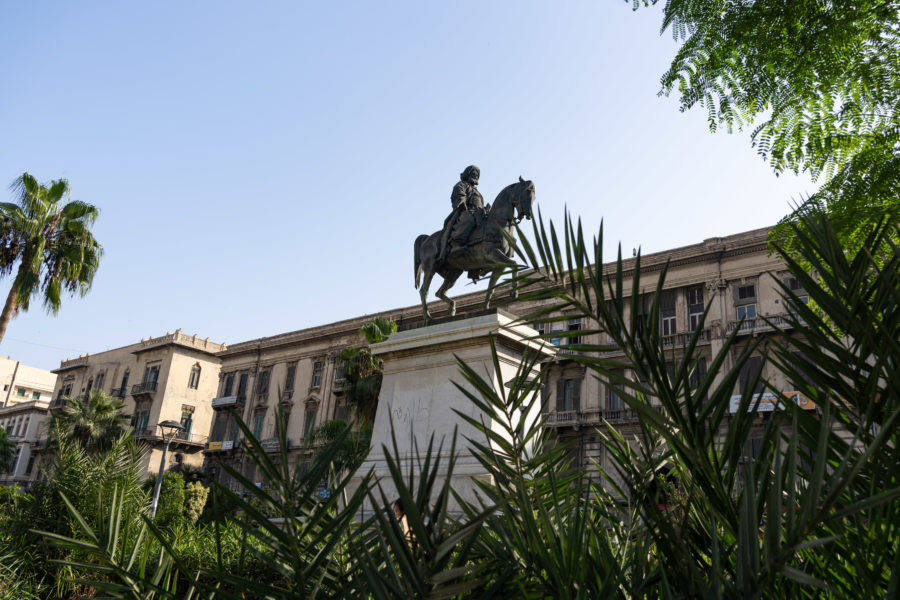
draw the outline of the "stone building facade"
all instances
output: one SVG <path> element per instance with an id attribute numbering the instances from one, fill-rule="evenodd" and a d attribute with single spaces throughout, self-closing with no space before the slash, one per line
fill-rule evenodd
<path id="1" fill-rule="evenodd" d="M 390 318 L 402 328 L 422 325 L 421 306 L 417 305 L 226 346 L 177 332 L 110 351 L 61 362 L 55 404 L 65 397 L 99 389 L 124 399 L 139 436 L 159 446 L 155 425 L 166 418 L 190 423 L 190 433 L 178 442 L 172 460 L 198 466 L 225 485 L 234 485 L 220 465 L 227 464 L 256 484 L 258 475 L 244 452 L 243 436 L 234 417 L 239 417 L 267 451 L 276 452 L 276 420 L 283 417 L 292 461 L 300 462 L 315 450 L 311 435 L 326 420 L 352 418 L 346 403 L 341 350 L 363 344 L 357 330 L 376 316 Z M 698 369 L 705 369 L 722 351 L 724 338 L 737 328 L 739 341 L 773 333 L 762 317 L 781 324 L 789 311 L 777 284 L 782 281 L 802 297 L 802 290 L 791 280 L 782 261 L 770 254 L 766 242 L 769 229 L 763 228 L 641 257 L 640 310 L 647 310 L 664 266 L 668 268 L 659 315 L 663 344 L 676 352 L 699 325 L 699 317 L 709 308 L 700 338 L 701 359 Z M 543 400 L 544 425 L 561 439 L 574 440 L 574 459 L 583 465 L 595 461 L 609 468 L 596 428 L 606 420 L 624 433 L 634 432 L 637 421 L 612 386 L 586 373 L 566 346 L 582 340 L 551 335 L 556 331 L 592 328 L 573 314 L 570 319 L 549 325 L 533 324 L 560 348 L 548 365 Z M 761 355 L 751 359 L 735 392 L 764 368 L 763 376 L 786 394 L 796 386 L 765 365 Z M 458 315 L 481 310 L 483 291 L 456 297 Z M 539 303 L 516 303 L 505 306 L 505 310 L 521 316 L 542 307 Z M 630 290 L 635 259 L 624 260 L 624 290 Z M 445 303 L 430 303 L 431 314 L 438 319 L 447 316 Z M 607 335 L 601 331 L 582 341 L 589 344 L 608 344 Z M 159 455 L 148 464 L 147 473 L 155 473 Z M 733 356 L 724 356 L 725 368 L 731 367 Z M 606 264 L 603 272 L 613 273 L 615 264 Z M 502 303 L 506 299 L 499 293 L 494 299 Z"/>
<path id="2" fill-rule="evenodd" d="M 787 285 L 805 302 L 803 290 L 789 274 L 782 261 L 770 254 L 766 241 L 769 229 L 765 228 L 725 237 L 708 239 L 701 243 L 641 257 L 638 309 L 648 311 L 662 271 L 667 269 L 659 311 L 662 344 L 679 360 L 680 350 L 699 326 L 700 318 L 708 306 L 708 312 L 697 344 L 702 356 L 696 368 L 702 373 L 722 351 L 726 337 L 737 329 L 737 343 L 724 358 L 716 383 L 720 383 L 735 358 L 752 338 L 764 337 L 759 349 L 742 370 L 730 411 L 737 410 L 737 395 L 755 380 L 758 373 L 784 394 L 810 409 L 816 408 L 795 391 L 797 386 L 771 365 L 765 363 L 763 356 L 769 345 L 764 339 L 774 333 L 769 322 L 785 328 L 785 317 L 791 310 L 783 298 L 779 282 Z M 552 428 L 560 439 L 572 441 L 575 461 L 586 466 L 596 461 L 608 473 L 614 473 L 597 432 L 606 421 L 627 437 L 637 433 L 637 417 L 622 401 L 616 386 L 600 380 L 573 361 L 565 346 L 580 339 L 554 338 L 561 347 L 549 370 L 544 400 L 545 427 Z M 634 258 L 623 261 L 623 290 L 631 290 L 635 262 Z M 765 411 L 774 407 L 775 398 L 763 393 L 757 433 L 761 435 Z M 608 344 L 612 341 L 603 331 L 582 340 L 587 344 Z M 559 330 L 579 327 L 581 323 L 574 320 L 551 326 Z M 755 458 L 756 447 L 752 436 L 746 451 L 748 460 Z M 604 353 L 608 358 L 620 358 L 624 355 L 615 349 Z M 629 320 L 631 299 L 629 292 L 623 317 Z M 607 275 L 614 273 L 615 264 L 603 266 Z M 634 376 L 628 368 L 622 374 L 626 379 Z M 754 392 L 762 393 L 761 383 Z"/>
<path id="3" fill-rule="evenodd" d="M 28 366 L 8 358 L 0 358 L 0 380 L 3 386 L 2 404 L 0 404 L 0 427 L 4 428 L 9 438 L 16 443 L 16 455 L 9 465 L 0 465 L 0 485 L 14 486 L 27 489 L 33 471 L 36 455 L 33 450 L 39 439 L 42 426 L 47 416 L 49 404 L 57 378 L 55 374 L 46 370 Z"/>
<path id="4" fill-rule="evenodd" d="M 155 474 L 159 467 L 163 445 L 158 424 L 167 420 L 179 421 L 185 429 L 173 439 L 168 456 L 168 466 L 179 464 L 200 468 L 213 415 L 210 400 L 214 396 L 218 381 L 220 361 L 217 354 L 226 349 L 225 345 L 177 330 L 158 337 L 149 337 L 136 343 L 107 351 L 64 360 L 54 372 L 58 378 L 50 410 L 61 409 L 70 397 L 89 397 L 91 393 L 98 391 L 122 400 L 124 413 L 129 415 L 137 437 L 152 447 L 143 469 L 146 474 Z"/>

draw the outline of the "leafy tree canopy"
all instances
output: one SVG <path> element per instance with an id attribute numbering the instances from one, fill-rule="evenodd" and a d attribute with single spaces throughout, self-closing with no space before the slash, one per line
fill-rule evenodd
<path id="1" fill-rule="evenodd" d="M 783 242 L 791 237 L 787 222 L 808 211 L 828 211 L 840 235 L 849 242 L 860 241 L 870 225 L 887 213 L 900 214 L 900 29 L 900 0 L 670 0 L 665 4 L 662 31 L 670 30 L 676 40 L 684 42 L 661 79 L 661 94 L 679 93 L 682 111 L 699 105 L 707 110 L 710 129 L 751 127 L 752 142 L 776 173 L 808 171 L 815 178 L 824 177 L 824 186 L 776 229 L 775 237 Z M 631 0 L 635 8 L 649 0 Z"/>

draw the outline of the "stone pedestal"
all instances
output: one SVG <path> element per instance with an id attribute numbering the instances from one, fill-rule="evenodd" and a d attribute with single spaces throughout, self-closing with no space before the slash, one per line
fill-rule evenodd
<path id="1" fill-rule="evenodd" d="M 415 464 L 416 450 L 424 457 L 430 438 L 434 434 L 434 448 L 441 446 L 441 476 L 445 475 L 455 427 L 457 432 L 456 450 L 457 458 L 452 477 L 452 487 L 466 500 L 473 500 L 474 479 L 490 477 L 470 453 L 466 436 L 485 442 L 485 436 L 461 418 L 455 410 L 482 422 L 496 430 L 500 424 L 491 422 L 453 383 L 459 383 L 470 389 L 457 368 L 457 356 L 497 388 L 510 382 L 516 374 L 525 353 L 529 351 L 551 356 L 555 348 L 535 339 L 537 332 L 528 326 L 511 324 L 516 318 L 500 310 L 486 314 L 396 333 L 388 341 L 372 346 L 372 352 L 383 360 L 384 377 L 378 403 L 370 453 L 358 473 L 373 471 L 389 498 L 396 498 L 396 491 L 387 467 L 383 448 L 393 449 L 392 426 L 397 446 L 397 452 L 406 473 L 411 461 Z M 490 339 L 495 340 L 501 372 L 496 372 L 491 354 Z M 531 419 L 533 425 L 538 426 L 540 407 L 536 402 Z M 355 489 L 357 482 L 351 482 L 350 488 Z M 444 481 L 440 478 L 436 487 Z"/>

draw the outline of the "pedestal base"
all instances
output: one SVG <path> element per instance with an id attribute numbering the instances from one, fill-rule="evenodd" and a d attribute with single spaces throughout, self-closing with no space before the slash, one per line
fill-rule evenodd
<path id="1" fill-rule="evenodd" d="M 372 346 L 372 352 L 383 360 L 384 377 L 378 403 L 370 453 L 358 473 L 365 474 L 371 470 L 391 501 L 398 496 L 387 466 L 384 449 L 399 460 L 406 478 L 411 467 L 417 479 L 420 472 L 417 457 L 424 459 L 432 434 L 434 438 L 433 454 L 440 447 L 441 466 L 436 486 L 440 486 L 446 478 L 453 434 L 456 429 L 456 460 L 451 481 L 453 489 L 465 500 L 474 501 L 475 479 L 489 480 L 488 473 L 472 454 L 466 437 L 485 442 L 485 436 L 462 418 L 461 413 L 495 430 L 502 430 L 502 425 L 481 412 L 456 386 L 455 382 L 474 392 L 458 371 L 457 356 L 498 389 L 514 378 L 526 351 L 552 357 L 554 348 L 537 339 L 537 332 L 526 325 L 511 325 L 516 318 L 501 311 L 397 333 L 387 341 Z M 500 369 L 498 373 L 491 354 L 490 339 L 495 341 Z M 529 420 L 537 427 L 540 407 L 536 402 Z M 351 491 L 360 484 L 358 475 L 350 484 Z M 459 506 L 450 506 L 454 512 Z"/>

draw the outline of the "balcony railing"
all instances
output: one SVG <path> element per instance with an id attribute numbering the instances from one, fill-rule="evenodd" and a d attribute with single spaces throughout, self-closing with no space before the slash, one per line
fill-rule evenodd
<path id="1" fill-rule="evenodd" d="M 209 436 L 182 431 L 178 431 L 173 439 L 173 443 L 183 443 L 201 445 L 206 445 Z M 136 438 L 152 440 L 161 440 L 163 439 L 156 428 L 144 428 L 136 430 L 135 434 Z"/>
<path id="2" fill-rule="evenodd" d="M 156 391 L 158 382 L 155 380 L 150 381 L 146 381 L 133 385 L 131 389 L 131 395 L 151 393 Z"/>
<path id="3" fill-rule="evenodd" d="M 546 426 L 554 427 L 567 426 L 575 426 L 581 424 L 581 412 L 572 410 L 574 411 L 556 411 L 545 414 L 545 422 Z"/>
<path id="4" fill-rule="evenodd" d="M 682 347 L 688 344 L 695 332 L 680 332 L 674 334 L 661 336 L 661 343 L 663 347 Z M 710 330 L 707 328 L 703 328 L 698 335 L 698 342 L 706 342 L 710 341 Z"/>
<path id="5" fill-rule="evenodd" d="M 732 333 L 736 328 L 740 333 L 748 333 L 773 330 L 773 326 L 782 328 L 791 326 L 786 314 L 783 313 L 778 315 L 771 315 L 764 317 L 758 317 L 746 319 L 742 321 L 729 321 L 726 330 L 728 334 Z"/>
<path id="6" fill-rule="evenodd" d="M 640 418 L 637 412 L 626 407 L 609 409 L 590 408 L 580 411 L 555 411 L 544 413 L 544 426 L 550 427 L 600 426 L 604 420 L 610 423 L 618 423 L 635 421 Z M 663 409 L 659 406 L 651 407 L 659 413 Z"/>
<path id="7" fill-rule="evenodd" d="M 112 398 L 113 397 L 120 398 L 125 398 L 127 395 L 127 390 L 124 388 L 119 388 L 117 389 L 113 389 L 111 393 Z"/>

